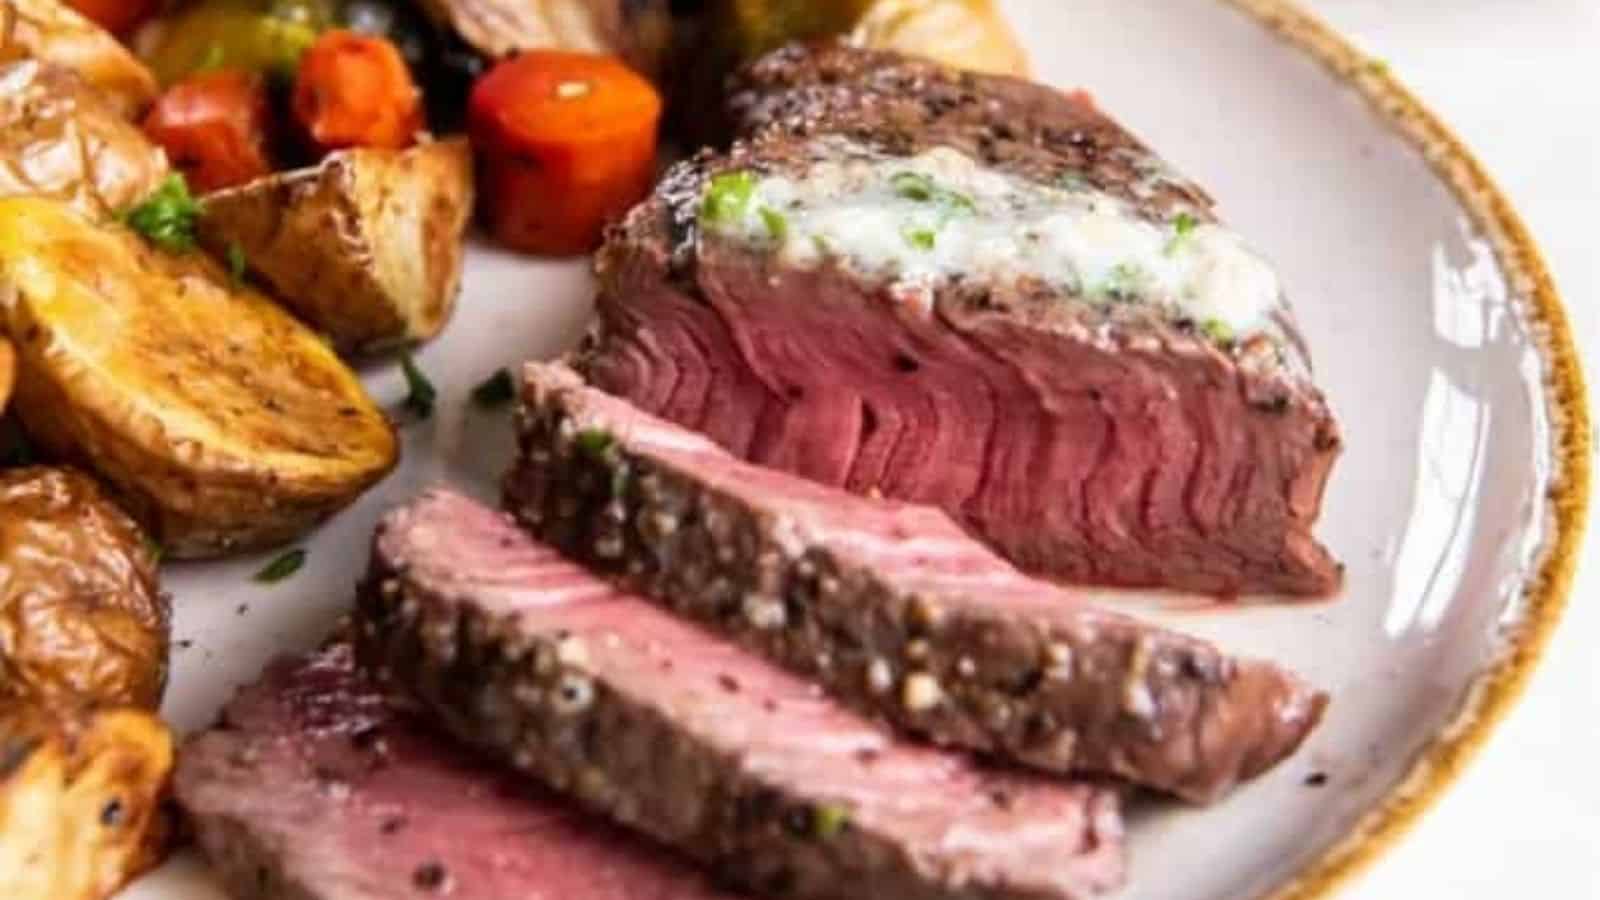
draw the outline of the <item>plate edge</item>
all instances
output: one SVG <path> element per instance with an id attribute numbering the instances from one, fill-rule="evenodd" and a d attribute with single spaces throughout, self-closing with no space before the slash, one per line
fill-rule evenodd
<path id="1" fill-rule="evenodd" d="M 1333 27 L 1294 0 L 1218 0 L 1250 16 L 1280 38 L 1316 59 L 1339 81 L 1359 91 L 1378 115 L 1417 150 L 1458 198 L 1476 226 L 1491 243 L 1518 302 L 1522 303 L 1546 370 L 1543 389 L 1551 430 L 1551 475 L 1547 493 L 1553 530 L 1542 546 L 1534 574 L 1524 586 L 1522 610 L 1496 659 L 1470 684 L 1455 715 L 1414 760 L 1396 785 L 1346 833 L 1285 883 L 1260 893 L 1262 900 L 1328 900 L 1400 842 L 1462 774 L 1524 692 L 1565 610 L 1580 554 L 1590 496 L 1591 424 L 1579 354 L 1563 303 L 1542 254 L 1519 214 L 1464 142 L 1378 59 L 1364 53 Z"/>

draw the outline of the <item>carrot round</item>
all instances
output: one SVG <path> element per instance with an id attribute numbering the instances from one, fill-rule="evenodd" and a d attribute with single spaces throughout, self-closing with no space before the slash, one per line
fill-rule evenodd
<path id="1" fill-rule="evenodd" d="M 525 252 L 560 255 L 588 252 L 599 243 L 605 224 L 621 215 L 648 192 L 653 176 L 661 101 L 653 86 L 613 57 L 561 51 L 531 51 L 498 64 L 477 83 L 469 100 L 468 126 L 479 161 L 481 210 L 491 231 L 503 244 Z"/>
<path id="2" fill-rule="evenodd" d="M 267 86 L 260 74 L 228 69 L 197 73 L 169 87 L 147 113 L 141 126 L 147 135 L 165 150 L 172 164 L 183 172 L 188 183 L 198 191 L 210 191 L 239 184 L 270 173 L 273 168 L 269 152 L 271 114 Z"/>
<path id="3" fill-rule="evenodd" d="M 300 59 L 292 99 L 292 111 L 308 139 L 321 152 L 351 147 L 401 148 L 410 145 L 423 124 L 420 94 L 398 49 L 386 39 L 334 29 L 321 35 Z"/>

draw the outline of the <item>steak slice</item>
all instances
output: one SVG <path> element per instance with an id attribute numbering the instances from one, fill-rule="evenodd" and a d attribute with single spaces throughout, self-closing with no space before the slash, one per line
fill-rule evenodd
<path id="1" fill-rule="evenodd" d="M 902 743 L 830 701 L 815 687 L 615 587 L 529 538 L 508 518 L 451 493 L 434 492 L 388 516 L 376 537 L 372 569 L 361 593 L 357 649 L 416 697 L 454 734 L 577 798 L 583 805 L 699 859 L 730 884 L 784 897 L 997 900 L 1085 897 L 1116 886 L 1122 879 L 1119 804 L 1113 789 L 982 770 L 964 756 Z"/>
<path id="2" fill-rule="evenodd" d="M 335 645 L 302 659 L 284 658 L 271 664 L 257 683 L 243 689 L 227 707 L 219 726 L 191 739 L 181 753 L 176 776 L 177 797 L 191 817 L 200 847 L 235 898 L 242 900 L 384 900 L 432 896 L 476 900 L 732 900 L 712 887 L 692 866 L 576 810 L 520 778 L 497 770 L 434 733 L 354 667 L 349 645 Z"/>
<path id="3" fill-rule="evenodd" d="M 1019 80 L 961 73 L 879 52 L 829 47 L 780 51 L 737 80 L 731 106 L 752 134 L 725 153 L 703 153 L 672 168 L 651 196 L 613 230 L 599 256 L 598 323 L 578 363 L 593 384 L 704 434 L 738 455 L 834 486 L 937 506 L 1027 571 L 1068 581 L 1229 593 L 1325 596 L 1339 587 L 1342 569 L 1311 533 L 1341 441 L 1339 427 L 1310 377 L 1309 361 L 1274 273 L 1239 237 L 1218 223 L 1205 194 L 1086 101 Z"/>
<path id="4" fill-rule="evenodd" d="M 712 443 L 590 387 L 564 366 L 533 364 L 525 367 L 518 461 L 506 480 L 507 507 L 537 535 L 592 566 L 624 577 L 626 585 L 822 683 L 840 700 L 918 734 L 1053 771 L 1112 775 L 1201 802 L 1217 799 L 1238 781 L 1259 774 L 1291 753 L 1320 719 L 1327 696 L 1273 663 L 1230 658 L 1209 644 L 1094 606 L 1078 594 L 1025 576 L 977 543 L 934 508 L 864 498 L 740 461 Z"/>

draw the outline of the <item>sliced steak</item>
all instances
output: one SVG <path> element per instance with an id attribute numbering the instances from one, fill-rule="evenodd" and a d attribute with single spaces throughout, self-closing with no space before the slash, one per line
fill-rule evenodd
<path id="1" fill-rule="evenodd" d="M 738 460 L 712 443 L 585 385 L 565 366 L 533 364 L 525 368 L 519 460 L 506 480 L 507 507 L 541 537 L 596 568 L 622 575 L 628 587 L 824 683 L 838 699 L 916 733 L 1053 771 L 1109 774 L 1198 801 L 1210 801 L 1290 754 L 1321 717 L 1327 696 L 1273 663 L 1229 658 L 1213 646 L 1092 605 L 1078 594 L 1025 576 L 970 538 L 937 509 L 861 497 Z"/>
<path id="2" fill-rule="evenodd" d="M 824 697 L 819 689 L 611 585 L 528 537 L 509 518 L 453 494 L 434 492 L 388 516 L 376 538 L 373 568 L 361 594 L 358 638 L 363 657 L 386 669 L 456 735 L 577 798 L 582 804 L 701 860 L 728 883 L 787 898 L 1000 899 L 1082 898 L 1116 886 L 1122 879 L 1119 814 L 1112 789 L 983 770 L 964 756 L 901 743 Z"/>
<path id="3" fill-rule="evenodd" d="M 834 486 L 939 506 L 1026 570 L 1064 580 L 1209 592 L 1325 596 L 1338 588 L 1342 569 L 1310 533 L 1341 441 L 1271 267 L 1216 220 L 1206 195 L 1085 101 L 1021 80 L 958 73 L 886 54 L 833 47 L 783 50 L 736 81 L 733 111 L 754 134 L 725 153 L 703 153 L 672 168 L 652 196 L 613 230 L 599 257 L 599 321 L 579 364 L 598 386 L 699 431 L 741 456 Z"/>
<path id="4" fill-rule="evenodd" d="M 219 726 L 190 740 L 180 755 L 176 778 L 177 797 L 191 817 L 201 849 L 238 900 L 388 900 L 435 897 L 482 900 L 732 900 L 712 887 L 691 865 L 583 813 L 516 776 L 501 772 L 431 731 L 355 669 L 348 645 L 337 645 L 303 659 L 282 658 L 269 666 L 259 682 L 242 690 L 227 707 Z"/>

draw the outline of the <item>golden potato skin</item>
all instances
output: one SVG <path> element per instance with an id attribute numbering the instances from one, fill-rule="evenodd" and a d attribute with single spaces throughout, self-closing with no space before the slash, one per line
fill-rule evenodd
<path id="1" fill-rule="evenodd" d="M 169 781 L 174 759 L 173 741 L 167 727 L 152 714 L 139 710 L 50 707 L 25 702 L 0 708 L 0 878 L 7 900 L 102 900 L 165 858 L 172 832 Z"/>
<path id="2" fill-rule="evenodd" d="M 90 85 L 104 94 L 109 104 L 124 118 L 134 118 L 153 102 L 159 91 L 155 76 L 115 37 L 58 0 L 0 0 L 0 55 L 9 58 L 27 56 L 53 63 L 76 72 Z"/>
<path id="3" fill-rule="evenodd" d="M 90 477 L 70 469 L 34 467 L 0 471 L 0 705 L 30 699 L 51 707 L 75 699 L 152 709 L 157 708 L 167 678 L 170 606 L 158 588 L 155 553 L 139 527 L 108 498 Z"/>
<path id="4" fill-rule="evenodd" d="M 331 338 L 341 352 L 366 353 L 427 340 L 441 331 L 453 310 L 460 283 L 465 229 L 472 209 L 472 159 L 465 139 L 454 139 L 401 150 L 361 149 L 333 153 L 317 167 L 277 174 L 206 196 L 200 227 L 201 241 L 220 258 L 236 243 L 250 268 L 271 288 L 273 295 L 309 325 Z"/>
<path id="5" fill-rule="evenodd" d="M 562 49 L 618 55 L 633 68 L 649 77 L 660 76 L 672 41 L 672 18 L 667 0 L 420 0 L 422 8 L 435 22 L 456 32 L 469 46 L 492 59 L 529 49 Z"/>
<path id="6" fill-rule="evenodd" d="M 0 196 L 43 195 L 66 201 L 89 215 L 105 217 L 144 198 L 166 175 L 169 167 L 165 154 L 110 105 L 104 96 L 70 70 L 39 59 L 19 59 L 0 63 Z"/>
<path id="7" fill-rule="evenodd" d="M 392 426 L 328 345 L 261 294 L 240 286 L 201 252 L 174 254 L 157 250 L 120 225 L 96 225 L 60 202 L 37 198 L 0 198 L 0 316 L 17 345 L 19 374 L 13 404 L 31 438 L 52 454 L 96 472 L 172 558 L 201 558 L 280 544 L 299 536 L 355 498 L 393 468 L 399 451 Z"/>
<path id="8" fill-rule="evenodd" d="M 890 50 L 923 57 L 957 68 L 993 74 L 1028 77 L 1030 68 L 1026 54 L 994 0 L 874 0 L 851 31 L 851 42 L 869 48 Z"/>

